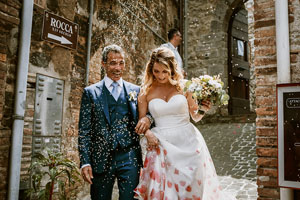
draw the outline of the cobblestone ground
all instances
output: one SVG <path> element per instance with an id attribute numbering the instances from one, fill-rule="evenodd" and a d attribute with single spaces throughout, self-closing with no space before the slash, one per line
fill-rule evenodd
<path id="1" fill-rule="evenodd" d="M 238 200 L 253 200 L 257 199 L 256 170 L 256 161 L 255 136 L 256 138 L 255 129 L 255 123 L 210 123 L 197 126 L 202 134 L 206 142 L 212 157 L 222 188 L 229 193 L 236 195 Z M 117 186 L 115 185 L 113 200 L 118 200 Z"/>
<path id="2" fill-rule="evenodd" d="M 199 125 L 197 126 L 201 132 L 206 142 L 212 157 L 221 184 L 225 191 L 228 191 L 235 194 L 238 200 L 252 200 L 257 199 L 256 170 L 256 158 L 255 136 L 256 138 L 255 129 L 255 123 L 208 123 L 210 124 Z"/>

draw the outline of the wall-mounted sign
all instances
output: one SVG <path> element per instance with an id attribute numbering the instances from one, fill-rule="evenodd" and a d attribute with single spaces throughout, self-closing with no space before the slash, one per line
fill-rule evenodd
<path id="1" fill-rule="evenodd" d="M 300 188 L 300 83 L 298 84 L 277 84 L 277 109 L 278 131 L 278 183 L 280 187 Z"/>
<path id="2" fill-rule="evenodd" d="M 45 11 L 44 14 L 43 26 L 42 35 L 42 39 L 53 43 L 58 44 L 71 49 L 76 49 L 77 47 L 77 41 L 79 29 L 79 25 L 63 18 L 61 17 Z"/>

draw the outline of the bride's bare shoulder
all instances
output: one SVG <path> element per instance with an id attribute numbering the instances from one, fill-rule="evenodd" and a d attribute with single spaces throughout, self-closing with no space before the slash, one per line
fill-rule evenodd
<path id="1" fill-rule="evenodd" d="M 155 87 L 151 87 L 146 93 L 146 91 L 142 91 L 142 89 L 139 96 L 139 101 L 142 102 L 146 102 L 148 103 L 152 99 L 154 98 L 156 94 L 155 94 L 156 92 Z"/>
<path id="2" fill-rule="evenodd" d="M 145 89 L 141 89 L 141 90 L 138 96 L 138 100 L 141 104 L 141 101 L 145 101 L 147 97 L 147 95 L 145 91 L 143 90 Z"/>
<path id="3" fill-rule="evenodd" d="M 147 101 L 148 102 L 149 102 L 154 98 L 157 96 L 153 90 L 149 90 L 149 92 L 147 94 L 147 99 L 146 97 Z"/>

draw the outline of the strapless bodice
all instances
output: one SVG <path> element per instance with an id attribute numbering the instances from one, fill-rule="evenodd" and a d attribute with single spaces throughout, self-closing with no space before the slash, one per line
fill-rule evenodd
<path id="1" fill-rule="evenodd" d="M 149 101 L 149 111 L 154 119 L 155 121 L 155 125 L 156 127 L 165 128 L 174 128 L 178 126 L 187 125 L 190 121 L 187 100 L 185 96 L 181 94 L 178 94 L 171 97 L 168 102 L 164 101 L 164 100 L 159 98 L 155 98 Z"/>

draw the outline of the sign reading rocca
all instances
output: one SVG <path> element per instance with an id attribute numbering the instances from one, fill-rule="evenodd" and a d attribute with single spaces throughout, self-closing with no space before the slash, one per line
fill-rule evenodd
<path id="1" fill-rule="evenodd" d="M 42 39 L 71 49 L 76 49 L 77 47 L 77 42 L 79 27 L 79 25 L 63 18 L 53 14 L 46 11 L 44 13 L 43 27 L 42 34 Z"/>

